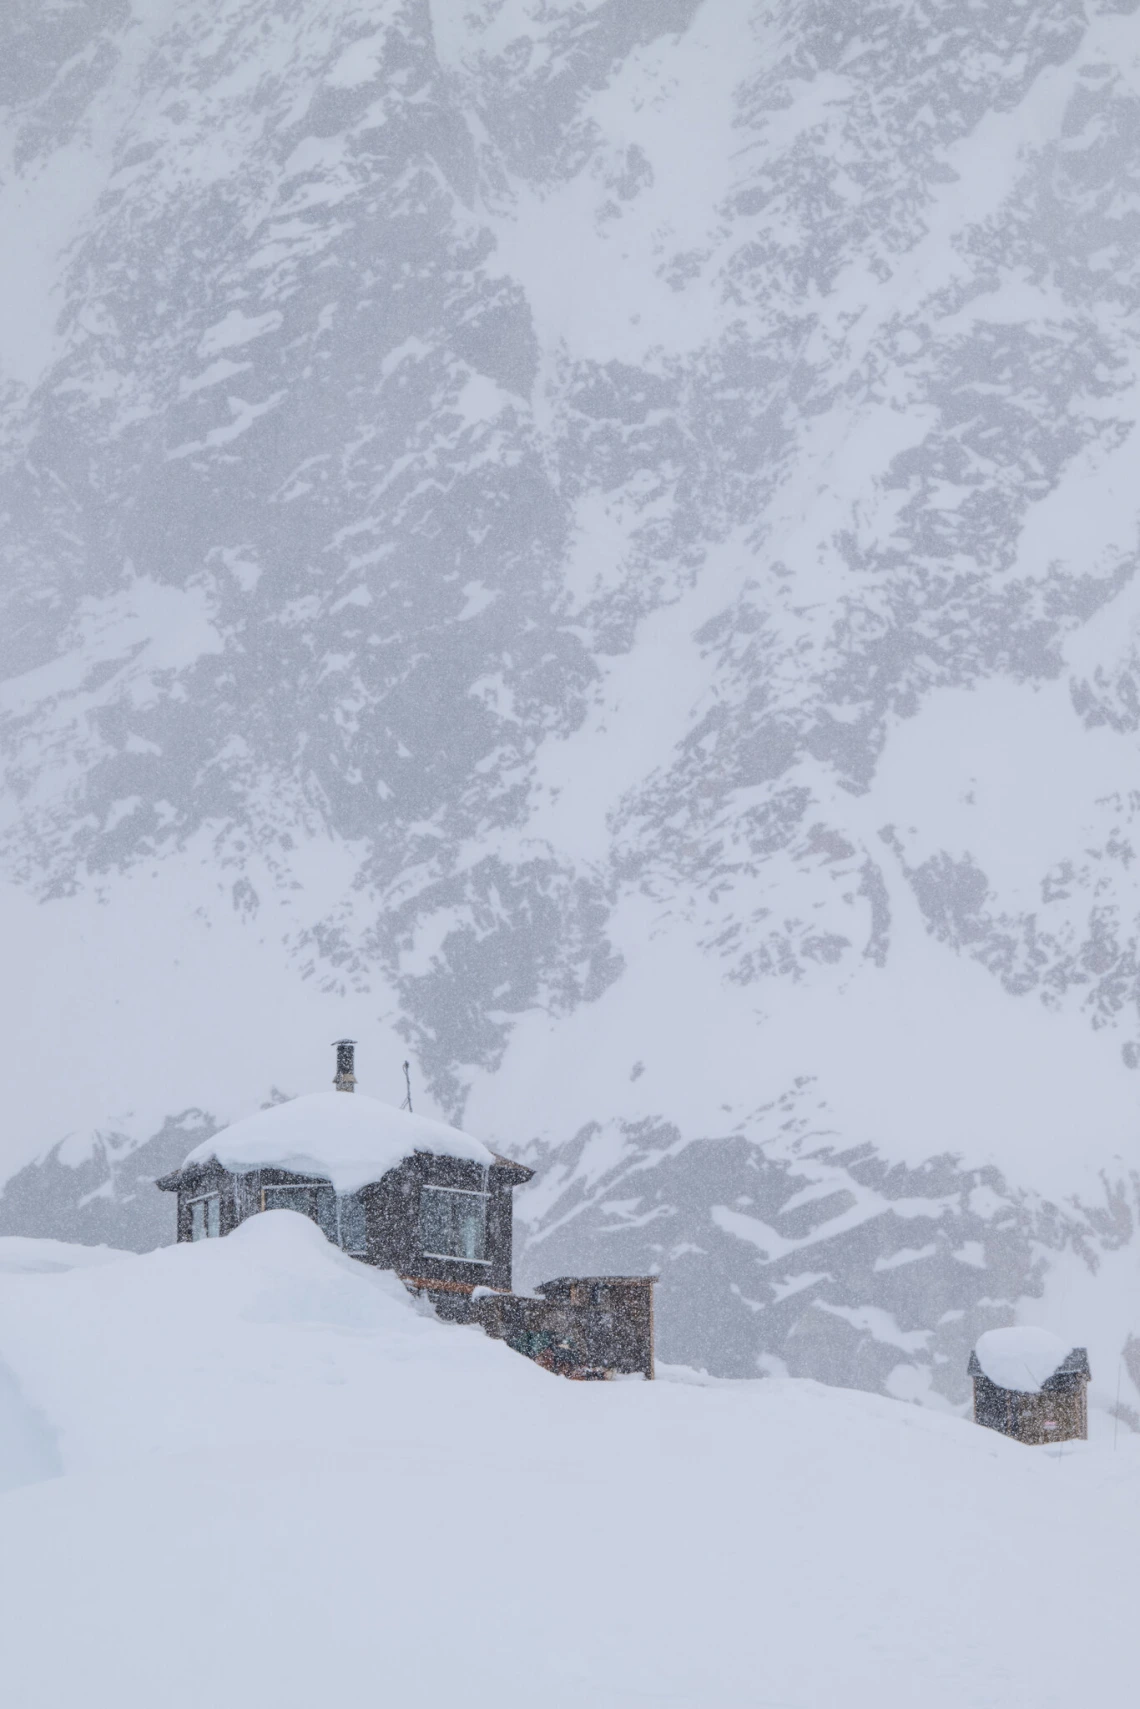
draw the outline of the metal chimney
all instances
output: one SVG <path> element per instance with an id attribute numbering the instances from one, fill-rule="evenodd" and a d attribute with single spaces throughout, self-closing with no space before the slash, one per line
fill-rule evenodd
<path id="1" fill-rule="evenodd" d="M 350 1093 L 354 1091 L 356 1081 L 354 1071 L 354 1050 L 356 1041 L 348 1039 L 334 1041 L 337 1054 L 336 1061 L 336 1074 L 334 1080 L 334 1085 L 337 1091 Z"/>

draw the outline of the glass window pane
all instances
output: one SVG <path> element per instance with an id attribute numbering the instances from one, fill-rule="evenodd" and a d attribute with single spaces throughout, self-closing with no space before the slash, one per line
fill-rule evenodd
<path id="1" fill-rule="evenodd" d="M 450 1208 L 447 1202 L 447 1196 L 436 1190 L 424 1188 L 421 1193 L 420 1238 L 421 1249 L 426 1253 L 448 1254 L 451 1238 Z"/>
<path id="2" fill-rule="evenodd" d="M 206 1233 L 208 1238 L 217 1238 L 220 1234 L 220 1195 L 213 1195 L 206 1200 Z"/>
<path id="3" fill-rule="evenodd" d="M 295 1185 L 268 1186 L 264 1188 L 264 1210 L 286 1209 L 303 1215 L 316 1222 L 330 1242 L 338 1244 L 338 1218 L 337 1197 L 331 1185 L 320 1183 Z"/>
<path id="4" fill-rule="evenodd" d="M 457 1248 L 461 1255 L 470 1260 L 481 1260 L 485 1258 L 486 1200 L 480 1196 L 455 1194 L 455 1204 Z"/>
<path id="5" fill-rule="evenodd" d="M 336 1196 L 332 1186 L 323 1186 L 316 1189 L 313 1194 L 315 1204 L 314 1213 L 315 1219 L 328 1240 L 333 1243 L 337 1244 L 337 1219 Z"/>
<path id="6" fill-rule="evenodd" d="M 206 1238 L 206 1226 L 205 1203 L 201 1200 L 197 1200 L 190 1203 L 191 1233 L 190 1237 L 193 1242 Z"/>
<path id="7" fill-rule="evenodd" d="M 479 1194 L 426 1187 L 421 1190 L 420 1235 L 421 1249 L 425 1254 L 454 1257 L 471 1261 L 486 1261 L 486 1196 Z"/>
<path id="8" fill-rule="evenodd" d="M 265 1210 L 283 1209 L 296 1212 L 315 1220 L 314 1191 L 310 1186 L 272 1186 L 264 1188 Z"/>
<path id="9" fill-rule="evenodd" d="M 358 1253 L 366 1251 L 366 1226 L 364 1202 L 358 1194 L 350 1194 L 342 1197 L 340 1201 L 340 1238 L 343 1248 L 349 1253 Z"/>

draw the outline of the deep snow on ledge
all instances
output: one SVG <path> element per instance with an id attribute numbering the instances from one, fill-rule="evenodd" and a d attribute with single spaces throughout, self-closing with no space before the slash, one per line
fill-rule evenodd
<path id="1" fill-rule="evenodd" d="M 862 1394 L 793 1381 L 571 1384 L 551 1376 L 475 1331 L 442 1324 L 416 1306 L 394 1278 L 345 1259 L 302 1217 L 274 1211 L 225 1238 L 63 1271 L 37 1271 L 30 1241 L 0 1277 L 0 1360 L 49 1446 L 39 1478 L 1 1497 L 0 1630 L 7 1702 L 37 1709 L 82 1701 L 128 1709 L 271 1704 L 294 1709 L 327 1699 L 528 1709 L 535 1705 L 864 1706 L 1060 1705 L 1120 1699 L 1131 1672 L 1132 1613 L 1139 1584 L 1133 1542 L 1140 1516 L 1140 1446 L 1134 1438 L 1032 1451 L 964 1422 Z"/>
<path id="2" fill-rule="evenodd" d="M 329 1179 L 339 1193 L 351 1193 L 376 1180 L 418 1150 L 491 1164 L 494 1155 L 479 1139 L 440 1122 L 396 1108 L 364 1095 L 328 1092 L 306 1095 L 263 1110 L 235 1123 L 193 1149 L 186 1158 L 187 1164 L 216 1158 L 228 1169 L 245 1172 L 265 1167 L 278 1167 Z"/>
<path id="3" fill-rule="evenodd" d="M 1043 1329 L 1028 1325 L 988 1331 L 979 1337 L 976 1348 L 978 1361 L 989 1380 L 1006 1390 L 1037 1394 L 1064 1361 L 1070 1350 L 1057 1336 Z"/>

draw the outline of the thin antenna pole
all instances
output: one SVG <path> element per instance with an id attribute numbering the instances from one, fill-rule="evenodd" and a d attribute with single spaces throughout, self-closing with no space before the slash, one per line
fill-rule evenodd
<path id="1" fill-rule="evenodd" d="M 409 1063 L 406 1059 L 403 1064 L 403 1069 L 406 1086 L 406 1094 L 405 1099 L 401 1105 L 401 1109 L 406 1109 L 409 1113 L 413 1113 L 411 1082 L 410 1079 L 410 1067 Z"/>

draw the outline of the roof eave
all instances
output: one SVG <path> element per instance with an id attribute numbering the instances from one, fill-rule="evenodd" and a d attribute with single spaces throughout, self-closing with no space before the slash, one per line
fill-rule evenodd
<path id="1" fill-rule="evenodd" d="M 518 1162 L 505 1157 L 499 1154 L 492 1153 L 495 1166 L 512 1173 L 516 1178 L 514 1185 L 521 1185 L 533 1178 L 535 1171 Z"/>

